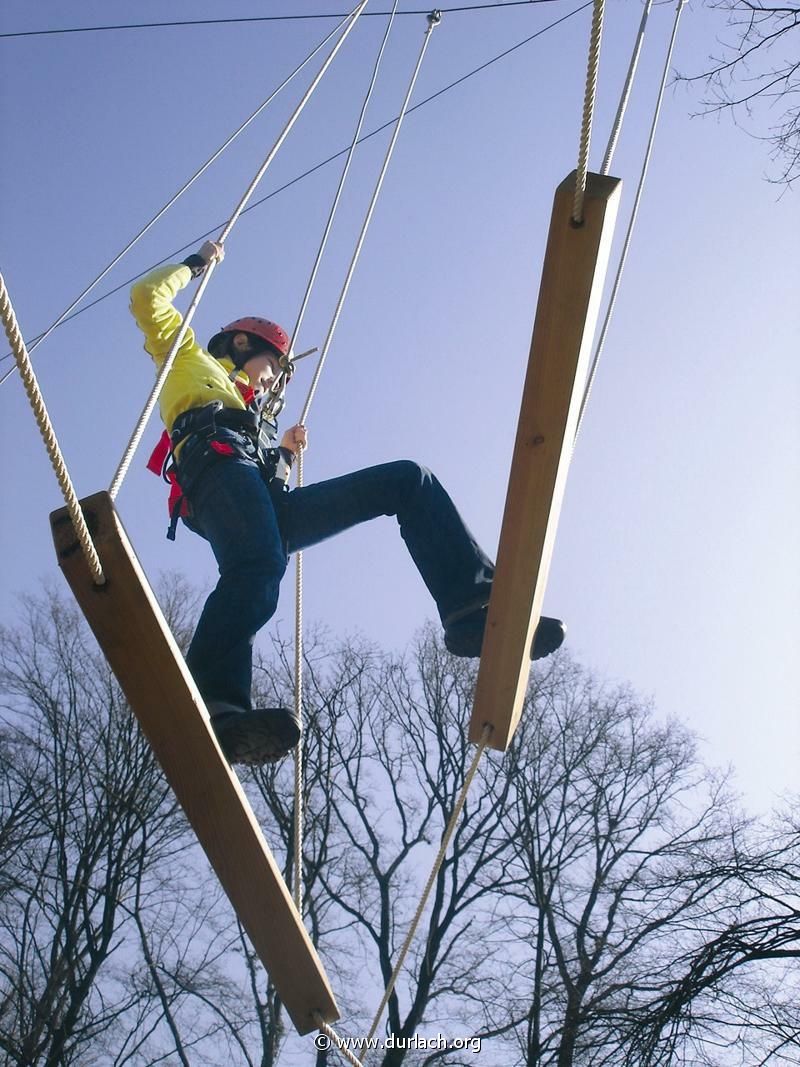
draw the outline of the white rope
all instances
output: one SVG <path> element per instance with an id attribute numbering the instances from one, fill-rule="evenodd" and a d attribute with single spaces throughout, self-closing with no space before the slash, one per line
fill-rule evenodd
<path id="1" fill-rule="evenodd" d="M 403 944 L 401 948 L 394 968 L 377 1011 L 367 1038 L 366 1047 L 369 1050 L 369 1043 L 375 1036 L 382 1016 L 403 966 L 406 956 L 414 937 L 424 909 L 464 806 L 468 792 L 491 733 L 492 727 L 487 723 L 484 727 L 482 735 L 444 834 L 423 893 Z M 366 1061 L 366 1055 L 362 1058 Z"/>
<path id="2" fill-rule="evenodd" d="M 294 751 L 294 804 L 293 825 L 294 847 L 294 872 L 293 891 L 294 901 L 298 911 L 302 916 L 303 904 L 303 835 L 304 821 L 303 798 L 304 777 L 303 756 L 303 655 L 303 553 L 297 551 L 295 573 L 295 671 L 294 704 L 295 714 L 300 724 L 300 739 Z M 297 461 L 297 486 L 303 486 L 303 450 L 301 446 L 298 450 Z"/>
<path id="3" fill-rule="evenodd" d="M 31 406 L 70 515 L 81 548 L 95 584 L 100 585 L 106 584 L 102 568 L 57 440 L 14 312 L 3 276 L 0 273 L 0 316 Z"/>
<path id="4" fill-rule="evenodd" d="M 308 415 L 346 297 L 383 182 L 421 65 L 427 49 L 433 29 L 438 25 L 441 19 L 439 12 L 432 12 L 428 17 L 428 25 L 418 59 L 389 143 L 382 167 L 359 235 L 353 255 L 317 365 L 299 422 L 305 426 Z"/>
<path id="5" fill-rule="evenodd" d="M 38 336 L 29 346 L 28 350 L 30 354 L 58 328 L 77 306 L 124 257 L 149 230 L 179 199 L 190 187 L 277 96 L 281 92 L 324 46 L 350 16 L 349 15 L 331 31 L 238 128 L 200 167 L 170 199 L 139 231 L 129 242 L 102 270 L 43 333 Z M 0 380 L 0 386 L 16 368 L 16 364 Z"/>
<path id="6" fill-rule="evenodd" d="M 441 20 L 440 12 L 435 11 L 428 15 L 428 25 L 423 42 L 376 184 L 335 309 L 300 418 L 299 423 L 305 426 L 320 377 L 350 285 L 383 182 L 433 30 Z M 440 853 L 401 952 L 396 970 L 385 993 L 370 1035 L 370 1040 L 374 1034 L 385 1006 L 388 1001 L 410 945 L 438 869 L 441 864 L 486 743 L 491 728 L 487 727 L 444 836 Z M 297 602 L 295 648 L 302 650 L 302 554 L 298 553 L 296 577 L 296 598 Z M 362 1063 L 355 1058 L 342 1040 L 318 1015 L 317 1024 L 354 1067 L 362 1067 Z M 295 668 L 296 693 L 302 693 L 302 655 L 296 655 Z M 296 765 L 295 788 L 295 809 L 300 807 L 302 787 L 299 783 L 298 766 L 302 772 L 302 755 Z M 301 839 L 295 822 L 296 879 Z M 302 449 L 298 455 L 298 484 L 302 485 Z M 296 899 L 300 891 L 295 881 Z"/>
<path id="7" fill-rule="evenodd" d="M 578 437 L 604 345 L 612 315 L 614 310 L 640 204 L 654 144 L 655 136 L 667 82 L 681 14 L 687 0 L 678 0 L 672 31 L 659 89 L 642 167 L 631 213 L 616 273 L 604 319 L 598 338 L 579 412 L 573 444 L 573 449 Z"/>
<path id="8" fill-rule="evenodd" d="M 604 0 L 594 0 L 587 68 L 587 72 L 576 177 L 572 216 L 573 223 L 580 224 L 583 220 L 583 207 L 585 196 L 588 168 L 588 161 L 599 67 L 599 59 L 604 10 Z"/>
<path id="9" fill-rule="evenodd" d="M 651 9 L 653 0 L 646 0 L 623 89 L 604 158 L 601 168 L 600 173 L 608 176 L 630 96 L 643 42 L 647 22 Z"/>
<path id="10" fill-rule="evenodd" d="M 318 1013 L 314 1013 L 314 1019 L 318 1026 L 321 1033 L 325 1034 L 329 1038 L 330 1042 L 353 1067 L 363 1067 L 363 1061 L 359 1061 L 347 1046 L 347 1042 L 328 1024 L 324 1020 Z"/>
<path id="11" fill-rule="evenodd" d="M 211 260 L 157 376 L 155 384 L 113 479 L 109 491 L 113 500 L 117 495 L 159 396 L 161 389 L 174 361 L 200 299 L 215 269 L 216 260 Z M 226 224 L 217 239 L 218 244 L 224 243 L 269 166 L 322 78 L 357 21 L 368 0 L 361 0 L 348 17 L 350 20 L 302 98 Z"/>
<path id="12" fill-rule="evenodd" d="M 301 727 L 301 740 L 295 750 L 294 759 L 294 898 L 297 909 L 302 913 L 303 904 L 302 883 L 303 853 L 303 767 L 302 734 L 303 710 L 302 698 L 303 676 L 303 554 L 298 550 L 296 557 L 295 604 L 295 683 L 294 706 L 296 718 Z M 376 82 L 387 42 L 390 34 L 399 0 L 395 0 L 373 69 L 368 88 L 362 104 L 356 126 L 332 203 L 316 256 L 305 290 L 292 334 L 292 347 L 298 337 L 350 168 Z M 296 471 L 296 486 L 300 489 L 304 485 L 303 468 L 303 449 L 299 448 Z"/>

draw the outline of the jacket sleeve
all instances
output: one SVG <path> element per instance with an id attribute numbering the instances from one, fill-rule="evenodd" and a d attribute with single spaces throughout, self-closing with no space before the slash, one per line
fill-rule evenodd
<path id="1" fill-rule="evenodd" d="M 145 336 L 145 349 L 159 366 L 163 363 L 182 321 L 182 316 L 173 305 L 176 294 L 188 284 L 192 276 L 190 268 L 182 264 L 172 264 L 155 269 L 132 286 L 130 308 L 137 324 Z M 196 345 L 194 331 L 188 328 L 179 348 L 178 355 L 188 354 Z"/>

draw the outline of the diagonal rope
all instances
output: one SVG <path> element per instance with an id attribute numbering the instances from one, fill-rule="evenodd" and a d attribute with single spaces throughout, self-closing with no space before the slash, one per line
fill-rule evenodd
<path id="1" fill-rule="evenodd" d="M 303 696 L 303 563 L 302 552 L 297 552 L 295 564 L 295 632 L 294 707 L 296 718 L 300 725 L 300 739 L 294 751 L 294 800 L 293 823 L 294 861 L 293 898 L 298 911 L 302 917 L 303 905 L 303 858 L 304 798 L 303 794 L 304 780 L 304 763 L 303 758 L 304 730 L 302 706 Z M 303 483 L 303 450 L 300 446 L 297 455 L 297 486 L 301 487 Z"/>
<path id="2" fill-rule="evenodd" d="M 101 271 L 81 292 L 46 330 L 35 338 L 28 348 L 30 354 L 59 327 L 82 301 L 151 228 L 180 198 L 190 187 L 216 160 L 233 142 L 268 106 L 339 30 L 344 24 L 345 20 L 333 29 L 259 106 L 223 143 L 167 202 L 138 232 L 129 242 Z M 13 373 L 14 367 L 8 373 Z"/>
<path id="3" fill-rule="evenodd" d="M 363 1067 L 363 1061 L 358 1060 L 357 1058 L 348 1047 L 346 1040 L 341 1037 L 322 1017 L 319 1013 L 314 1013 L 313 1017 L 319 1028 L 320 1032 L 324 1034 L 329 1040 L 334 1048 L 354 1067 Z"/>
<path id="4" fill-rule="evenodd" d="M 600 173 L 608 176 L 628 104 L 644 38 L 645 31 L 653 0 L 646 0 L 629 66 L 609 140 Z"/>
<path id="5" fill-rule="evenodd" d="M 55 434 L 9 297 L 4 278 L 0 275 L 0 316 L 36 420 L 72 520 L 75 531 L 95 585 L 106 584 L 102 568 Z"/>
<path id="6" fill-rule="evenodd" d="M 301 726 L 301 741 L 295 749 L 294 760 L 294 854 L 295 858 L 293 891 L 296 906 L 302 915 L 303 831 L 303 747 L 302 743 L 303 649 L 303 555 L 301 551 L 296 554 L 295 611 L 295 683 L 294 706 L 296 717 Z M 376 58 L 368 88 L 363 101 L 349 149 L 315 259 L 305 290 L 292 334 L 292 347 L 299 334 L 345 184 L 375 86 L 388 39 L 392 28 L 399 0 L 395 0 Z M 298 452 L 296 484 L 298 488 L 303 486 L 303 451 L 301 447 Z"/>
<path id="7" fill-rule="evenodd" d="M 594 0 L 588 57 L 584 103 L 581 127 L 578 161 L 576 171 L 576 181 L 572 215 L 572 221 L 579 225 L 583 220 L 583 207 L 585 196 L 588 168 L 588 161 L 599 68 L 599 59 L 604 11 L 604 0 Z"/>
<path id="8" fill-rule="evenodd" d="M 388 983 L 369 1032 L 365 1046 L 368 1050 L 370 1042 L 375 1036 L 384 1010 L 388 1002 L 403 966 L 406 956 L 414 937 L 430 893 L 445 857 L 446 852 L 466 801 L 469 790 L 493 728 L 487 723 L 484 727 L 481 739 L 477 747 L 452 813 L 442 838 L 441 844 L 414 916 L 398 956 L 396 964 Z"/>
<path id="9" fill-rule="evenodd" d="M 603 323 L 599 333 L 578 416 L 573 444 L 573 450 L 576 444 L 597 371 L 612 315 L 614 310 L 640 204 L 651 157 L 678 30 L 681 14 L 687 0 L 678 0 L 674 21 L 655 107 L 644 158 L 619 261 Z"/>
<path id="10" fill-rule="evenodd" d="M 109 488 L 109 493 L 113 501 L 117 495 L 159 396 L 164 382 L 171 369 L 178 351 L 201 298 L 213 274 L 217 261 L 212 258 L 203 276 L 157 376 L 156 381 Z M 351 31 L 368 0 L 361 0 L 349 17 L 350 21 L 327 57 L 278 137 L 275 143 L 245 192 L 230 218 L 217 238 L 217 243 L 223 245 L 263 176 L 322 78 Z"/>

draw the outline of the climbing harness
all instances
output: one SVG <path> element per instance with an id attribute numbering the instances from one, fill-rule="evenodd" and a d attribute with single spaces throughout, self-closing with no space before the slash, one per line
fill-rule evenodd
<path id="1" fill-rule="evenodd" d="M 210 465 L 235 457 L 257 465 L 266 484 L 276 483 L 283 488 L 288 479 L 293 457 L 289 451 L 277 445 L 277 425 L 261 419 L 258 411 L 227 408 L 218 400 L 202 407 L 190 410 L 177 417 L 170 436 L 170 466 L 166 468 L 165 476 L 174 486 L 178 486 L 180 495 L 172 501 L 167 539 L 174 540 L 179 518 L 191 519 L 191 491 Z"/>

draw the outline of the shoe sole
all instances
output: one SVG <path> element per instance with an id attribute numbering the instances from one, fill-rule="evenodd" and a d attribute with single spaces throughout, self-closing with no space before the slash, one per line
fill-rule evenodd
<path id="1" fill-rule="evenodd" d="M 454 624 L 450 631 L 445 631 L 444 640 L 445 646 L 452 655 L 463 658 L 477 658 L 481 656 L 485 621 L 478 624 Z M 531 650 L 531 660 L 538 660 L 549 656 L 561 646 L 565 637 L 566 629 L 561 621 L 543 617 L 536 631 Z"/>
<path id="2" fill-rule="evenodd" d="M 222 721 L 211 721 L 223 752 L 231 764 L 259 765 L 276 762 L 284 758 L 299 743 L 301 732 L 293 714 L 287 710 L 273 713 L 268 717 L 258 712 L 245 712 L 219 717 Z"/>

